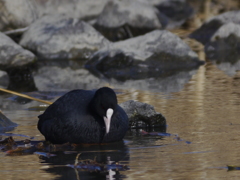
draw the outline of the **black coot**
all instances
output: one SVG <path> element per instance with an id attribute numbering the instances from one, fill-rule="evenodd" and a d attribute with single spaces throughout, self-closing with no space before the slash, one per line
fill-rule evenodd
<path id="1" fill-rule="evenodd" d="M 104 143 L 117 141 L 122 140 L 125 134 L 128 129 L 128 118 L 125 112 L 117 103 L 117 98 L 115 92 L 111 89 L 107 87 L 102 87 L 96 91 L 80 90 L 74 90 L 69 92 L 61 97 L 48 107 L 43 114 L 38 116 L 39 117 L 38 126 L 39 131 L 44 135 L 46 140 L 56 144 L 60 144 L 68 142 L 73 143 Z"/>

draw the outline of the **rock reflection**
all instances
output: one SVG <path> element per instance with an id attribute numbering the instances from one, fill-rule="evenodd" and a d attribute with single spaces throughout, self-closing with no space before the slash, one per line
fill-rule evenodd
<path id="1" fill-rule="evenodd" d="M 7 69 L 6 71 L 8 75 L 8 79 L 9 81 L 7 87 L 7 89 L 15 91 L 24 92 L 36 91 L 37 89 L 35 85 L 34 79 L 32 75 L 32 69 L 33 67 L 26 66 L 24 67 L 19 68 L 15 68 Z"/>
<path id="2" fill-rule="evenodd" d="M 237 42 L 237 38 L 233 36 L 229 36 L 228 38 L 229 40 L 232 44 L 227 43 L 227 40 L 223 39 L 222 41 L 221 39 L 216 42 L 209 43 L 205 48 L 206 55 L 209 60 L 215 64 L 218 68 L 224 72 L 229 76 L 234 76 L 240 68 L 240 62 L 239 43 Z"/>
<path id="3" fill-rule="evenodd" d="M 56 179 L 62 179 L 60 180 L 71 179 L 71 180 L 78 179 L 91 179 L 95 178 L 100 179 L 119 179 L 126 178 L 120 171 L 127 170 L 127 166 L 124 163 L 128 162 L 130 158 L 129 153 L 128 147 L 123 141 L 114 143 L 102 145 L 92 145 L 78 146 L 72 151 L 50 152 L 56 154 L 56 156 L 47 157 L 43 156 L 38 157 L 43 160 L 42 163 L 45 164 L 46 162 L 49 168 L 43 170 L 46 172 L 59 175 Z M 94 161 L 97 163 L 105 164 L 107 168 L 111 164 L 118 163 L 124 165 L 125 169 L 118 168 L 114 169 L 114 165 L 113 168 L 103 169 L 102 170 L 73 168 L 66 166 L 62 165 L 74 165 L 76 162 L 76 157 L 79 153 L 78 161 Z"/>
<path id="4" fill-rule="evenodd" d="M 38 62 L 37 68 L 30 69 L 28 68 L 23 71 L 12 70 L 8 72 L 8 77 L 5 73 L 0 73 L 1 87 L 16 91 L 24 92 L 37 91 L 68 91 L 74 89 L 95 89 L 104 86 L 111 86 L 116 89 L 132 89 L 133 86 L 135 89 L 154 92 L 160 92 L 165 93 L 178 92 L 182 90 L 192 77 L 197 71 L 197 69 L 176 71 L 169 71 L 149 74 L 141 73 L 136 74 L 132 77 L 121 75 L 122 78 L 118 78 L 108 77 L 102 74 L 97 73 L 97 74 L 83 68 L 82 65 L 77 62 L 73 61 L 62 61 L 58 62 L 54 61 L 46 62 Z"/>
<path id="5" fill-rule="evenodd" d="M 75 66 L 73 62 L 72 66 L 61 66 L 54 64 L 55 65 L 43 66 L 39 67 L 38 71 L 34 72 L 34 78 L 37 88 L 41 91 L 52 90 L 54 91 L 59 90 L 82 89 L 94 89 L 103 86 L 110 85 L 117 89 L 130 89 L 133 87 L 140 90 L 147 90 L 155 92 L 165 92 L 163 93 L 177 92 L 183 89 L 184 85 L 190 80 L 197 70 L 174 71 L 157 74 L 153 74 L 149 76 L 145 76 L 145 74 L 140 75 L 133 79 L 126 76 L 124 81 L 121 81 L 118 79 L 107 77 L 101 74 L 93 74 L 89 71 L 76 65 Z"/>
<path id="6" fill-rule="evenodd" d="M 233 76 L 237 74 L 237 70 L 238 72 L 240 69 L 240 58 L 239 56 L 239 60 L 234 62 L 227 62 L 227 60 L 225 61 L 220 62 L 218 61 L 213 61 L 214 64 L 216 64 L 216 66 L 226 74 L 229 76 Z"/>

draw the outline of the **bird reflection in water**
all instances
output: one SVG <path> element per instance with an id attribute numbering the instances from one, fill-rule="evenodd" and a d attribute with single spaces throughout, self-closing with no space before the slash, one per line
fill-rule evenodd
<path id="1" fill-rule="evenodd" d="M 49 153 L 51 154 L 46 155 L 40 154 L 39 158 L 43 160 L 42 163 L 47 165 L 45 171 L 50 173 L 60 175 L 55 179 L 59 179 L 63 180 L 68 179 L 74 180 L 73 179 L 79 180 L 77 179 L 121 179 L 125 177 L 121 172 L 130 169 L 127 165 L 129 161 L 129 151 L 128 147 L 124 141 L 112 143 L 107 144 L 81 145 L 75 146 L 73 150 L 67 151 L 53 151 Z"/>

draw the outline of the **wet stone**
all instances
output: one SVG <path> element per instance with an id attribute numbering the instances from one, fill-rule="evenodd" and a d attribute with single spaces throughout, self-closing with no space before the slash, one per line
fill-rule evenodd
<path id="1" fill-rule="evenodd" d="M 110 47 L 101 49 L 95 53 L 91 57 L 84 66 L 88 69 L 93 73 L 98 74 L 102 74 L 107 77 L 112 78 L 112 77 L 120 80 L 125 78 L 132 79 L 138 79 L 142 77 L 157 77 L 161 75 L 167 71 L 188 69 L 192 69 L 197 68 L 205 62 L 198 60 L 198 55 L 192 51 L 190 47 L 177 36 L 168 31 L 164 30 L 156 30 L 141 36 L 122 41 L 113 43 Z"/>
<path id="2" fill-rule="evenodd" d="M 0 68 L 1 70 L 5 70 L 11 68 L 15 68 L 25 66 L 30 64 L 34 62 L 35 60 L 35 55 L 29 51 L 24 49 L 13 41 L 13 40 L 4 34 L 0 32 Z"/>
<path id="3" fill-rule="evenodd" d="M 14 1 L 2 0 L 0 3 L 0 30 L 5 31 L 11 29 L 25 28 L 30 25 L 42 16 L 51 14 L 54 15 L 66 14 L 70 17 L 80 18 L 85 20 L 89 20 L 97 17 L 101 12 L 103 8 L 108 0 L 87 0 L 89 1 L 83 0 L 50 0 L 46 1 L 38 0 L 20 0 Z"/>
<path id="4" fill-rule="evenodd" d="M 95 52 L 99 49 L 104 47 L 109 46 L 109 41 L 105 38 L 90 25 L 83 21 L 77 18 L 70 18 L 66 16 L 62 15 L 50 15 L 48 16 L 44 16 L 36 21 L 30 25 L 28 30 L 24 33 L 20 43 L 22 46 L 32 51 L 36 54 L 39 59 L 55 60 L 68 59 L 73 59 L 84 60 L 88 58 L 91 54 Z"/>
<path id="5" fill-rule="evenodd" d="M 42 17 L 43 15 L 50 14 L 66 14 L 70 17 L 74 17 L 79 18 L 86 20 L 92 19 L 97 17 L 100 14 L 108 0 L 81 0 L 53 0 L 47 1 L 37 0 L 33 1 L 31 0 L 35 5 L 39 17 Z"/>
<path id="6" fill-rule="evenodd" d="M 142 1 L 128 0 L 123 0 L 121 1 L 115 0 L 108 2 L 105 6 L 102 12 L 98 17 L 94 25 L 95 28 L 111 41 L 117 41 L 126 39 L 140 35 L 142 35 L 153 30 L 162 28 L 166 17 L 161 15 L 159 11 L 154 7 L 147 3 Z"/>
<path id="7" fill-rule="evenodd" d="M 37 19 L 37 13 L 31 0 L 23 0 L 11 1 L 4 0 L 0 1 L 0 31 L 3 31 L 8 30 L 12 28 L 13 29 L 23 28 L 29 25 Z"/>
<path id="8" fill-rule="evenodd" d="M 120 105 L 125 111 L 128 116 L 129 120 L 129 126 L 132 128 L 154 127 L 166 126 L 166 120 L 164 116 L 160 113 L 156 112 L 153 106 L 149 105 L 149 104 L 131 100 L 130 100 L 120 104 Z"/>
<path id="9" fill-rule="evenodd" d="M 208 43 L 211 39 L 214 34 L 216 33 L 219 28 L 225 24 L 232 22 L 232 23 L 239 24 L 240 20 L 240 11 L 230 11 L 228 12 L 227 12 L 211 18 L 206 21 L 202 26 L 190 34 L 189 37 L 195 39 L 200 42 L 204 44 Z"/>

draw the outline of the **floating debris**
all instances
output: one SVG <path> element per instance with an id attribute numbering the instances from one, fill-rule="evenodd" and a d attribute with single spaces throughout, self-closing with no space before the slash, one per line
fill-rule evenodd
<path id="1" fill-rule="evenodd" d="M 32 154 L 33 153 L 35 149 L 34 149 L 31 147 L 30 147 L 19 146 L 11 150 L 6 151 L 7 155 L 11 155 L 12 156 L 17 155 Z"/>
<path id="2" fill-rule="evenodd" d="M 67 166 L 72 168 L 80 170 L 93 171 L 99 171 L 103 172 L 107 171 L 106 172 L 110 170 L 123 171 L 130 169 L 128 167 L 128 166 L 120 164 L 117 162 L 115 162 L 109 165 L 110 164 L 99 163 L 93 160 L 84 160 L 80 161 L 77 165 L 73 165 L 69 164 Z"/>
<path id="3" fill-rule="evenodd" d="M 95 160 L 97 159 L 91 160 L 92 159 L 78 160 L 78 159 L 81 154 L 82 153 L 78 153 L 75 160 L 75 164 L 71 165 L 72 164 L 68 164 L 67 167 L 70 167 L 78 170 L 93 171 L 97 171 L 106 172 L 110 170 L 120 171 L 124 171 L 129 169 L 128 166 L 120 164 L 119 163 L 119 162 L 104 163 L 100 163 Z"/>
<path id="4" fill-rule="evenodd" d="M 11 135 L 10 137 L 5 138 L 4 140 L 0 141 L 0 147 L 1 151 L 6 152 L 8 156 L 9 155 L 17 155 L 32 154 L 37 150 L 42 150 L 46 147 L 45 146 L 43 143 L 36 141 L 32 141 L 28 139 L 27 139 L 20 141 L 14 141 L 14 140 Z"/>
<path id="5" fill-rule="evenodd" d="M 44 159 L 59 158 L 61 159 L 62 156 L 72 154 L 76 154 L 75 162 L 72 164 L 67 164 L 70 162 L 60 165 L 50 165 L 55 168 L 60 167 L 70 167 L 74 169 L 76 173 L 79 171 L 84 171 L 95 172 L 106 173 L 112 171 L 124 171 L 129 169 L 129 167 L 116 161 L 111 161 L 109 157 L 106 161 L 102 162 L 97 162 L 97 155 L 94 159 L 90 159 L 78 160 L 81 154 L 89 153 L 104 152 L 104 153 L 108 152 L 112 153 L 115 152 L 119 152 L 119 150 L 109 150 L 99 149 L 101 150 L 84 151 L 86 150 L 81 148 L 78 150 L 76 149 L 77 145 L 72 144 L 68 143 L 62 144 L 52 144 L 48 142 L 31 141 L 30 139 L 20 140 L 22 141 L 16 141 L 10 136 L 0 141 L 0 145 L 1 151 L 5 152 L 7 156 L 18 156 L 30 154 L 34 154 L 38 155 L 40 159 Z M 85 145 L 79 145 L 81 147 L 85 147 Z"/>
<path id="6" fill-rule="evenodd" d="M 179 136 L 175 135 L 177 137 L 173 138 L 176 139 L 178 141 L 183 141 L 188 144 L 192 144 L 191 143 L 190 141 L 186 141 L 186 140 L 180 138 Z"/>
<path id="7" fill-rule="evenodd" d="M 11 136 L 9 137 L 4 139 L 0 141 L 1 146 L 2 145 L 9 144 L 14 144 L 15 142 Z"/>
<path id="8" fill-rule="evenodd" d="M 2 151 L 5 151 L 13 149 L 14 146 L 16 146 L 16 144 L 12 137 L 7 137 L 9 138 L 6 138 L 0 141 L 0 147 Z"/>
<path id="9" fill-rule="evenodd" d="M 227 167 L 229 171 L 236 170 L 240 170 L 240 166 L 228 165 L 227 166 Z"/>
<path id="10" fill-rule="evenodd" d="M 52 154 L 48 152 L 34 152 L 34 154 L 36 154 L 40 156 L 43 156 L 48 158 L 52 157 L 57 156 L 56 154 Z"/>

